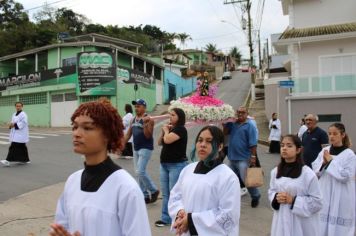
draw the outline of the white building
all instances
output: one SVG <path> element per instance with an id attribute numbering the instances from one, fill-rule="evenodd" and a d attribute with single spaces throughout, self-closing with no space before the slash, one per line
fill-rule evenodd
<path id="1" fill-rule="evenodd" d="M 320 121 L 319 126 L 325 129 L 332 123 L 338 121 L 344 123 L 351 137 L 356 142 L 356 128 L 352 118 L 356 117 L 356 0 L 350 0 L 337 1 L 333 0 L 281 0 L 284 15 L 289 15 L 289 26 L 281 35 L 278 41 L 273 44 L 276 50 L 288 51 L 290 55 L 290 61 L 285 63 L 286 67 L 290 66 L 290 73 L 272 76 L 264 81 L 266 98 L 266 111 L 269 111 L 268 119 L 273 112 L 279 112 L 283 125 L 283 133 L 296 133 L 299 126 L 298 121 L 306 114 L 311 113 L 319 115 Z M 295 81 L 295 87 L 291 90 L 277 87 L 280 80 L 290 80 Z"/>

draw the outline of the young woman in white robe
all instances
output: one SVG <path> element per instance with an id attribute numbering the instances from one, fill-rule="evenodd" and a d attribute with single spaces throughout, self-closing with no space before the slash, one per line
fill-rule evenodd
<path id="1" fill-rule="evenodd" d="M 355 180 L 356 158 L 355 154 L 350 148 L 350 141 L 345 131 L 345 126 L 340 123 L 334 123 L 329 127 L 328 131 L 330 146 L 323 149 L 319 154 L 317 158 L 312 164 L 313 169 L 318 176 L 323 197 L 323 207 L 320 214 L 321 232 L 322 236 L 340 235 L 345 236 L 354 236 L 355 232 Z"/>
<path id="2" fill-rule="evenodd" d="M 85 156 L 85 168 L 76 172 L 69 177 L 65 185 L 64 190 L 58 202 L 55 218 L 55 223 L 51 225 L 52 230 L 50 236 L 77 236 L 81 235 L 86 236 L 110 235 L 114 236 L 151 236 L 151 232 L 143 195 L 135 180 L 124 170 L 114 163 L 108 156 L 108 152 L 123 148 L 123 126 L 121 118 L 114 107 L 107 101 L 83 103 L 79 107 L 74 113 L 71 118 L 73 125 L 73 140 L 74 152 L 81 154 Z"/>
<path id="3" fill-rule="evenodd" d="M 192 160 L 197 153 L 199 161 L 190 164 L 183 169 L 176 184 L 171 191 L 168 205 L 169 213 L 173 221 L 172 231 L 177 235 L 221 236 L 225 235 L 232 236 L 239 236 L 240 202 L 240 187 L 238 178 L 235 174 L 229 167 L 222 163 L 223 157 L 223 151 L 224 135 L 220 129 L 214 126 L 205 126 L 199 133 L 195 142 L 195 147 L 192 153 Z"/>
<path id="4" fill-rule="evenodd" d="M 295 135 L 287 135 L 282 138 L 281 145 L 281 161 L 279 165 L 271 171 L 270 187 L 268 191 L 269 199 L 274 212 L 273 217 L 271 231 L 271 236 L 319 236 L 320 227 L 319 224 L 319 212 L 322 207 L 322 199 L 320 190 L 318 180 L 314 172 L 308 167 L 304 165 L 301 156 L 301 140 Z"/>

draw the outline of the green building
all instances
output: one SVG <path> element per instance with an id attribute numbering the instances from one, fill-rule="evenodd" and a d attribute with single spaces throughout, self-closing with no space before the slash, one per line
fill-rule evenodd
<path id="1" fill-rule="evenodd" d="M 124 106 L 137 98 L 144 98 L 147 102 L 149 111 L 153 109 L 156 104 L 161 104 L 163 99 L 163 66 L 158 63 L 138 54 L 139 49 L 142 45 L 140 44 L 96 34 L 90 34 L 66 39 L 62 42 L 6 56 L 0 58 L 0 124 L 7 123 L 14 111 L 14 103 L 19 100 L 25 105 L 24 109 L 29 117 L 29 123 L 33 126 L 56 127 L 70 126 L 70 117 L 80 103 L 94 100 L 104 96 L 109 98 L 114 106 L 118 108 L 120 114 L 124 114 Z"/>

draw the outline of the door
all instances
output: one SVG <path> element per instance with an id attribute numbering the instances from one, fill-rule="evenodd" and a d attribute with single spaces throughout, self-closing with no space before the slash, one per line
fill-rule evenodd
<path id="1" fill-rule="evenodd" d="M 78 102 L 77 97 L 75 93 L 65 93 L 63 94 L 57 94 L 51 95 L 51 127 L 70 127 L 71 125 L 71 121 L 70 119 L 72 115 L 78 106 Z"/>
<path id="2" fill-rule="evenodd" d="M 169 101 L 176 100 L 176 86 L 173 84 L 169 83 L 168 86 L 169 90 L 168 88 L 169 94 Z"/>

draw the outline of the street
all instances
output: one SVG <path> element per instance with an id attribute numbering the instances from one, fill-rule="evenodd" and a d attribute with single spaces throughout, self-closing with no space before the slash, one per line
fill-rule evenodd
<path id="1" fill-rule="evenodd" d="M 70 174 L 79 169 L 83 168 L 83 160 L 80 155 L 74 154 L 72 151 L 70 129 L 64 129 L 62 131 L 47 129 L 31 129 L 30 135 L 38 138 L 30 138 L 29 149 L 31 164 L 27 165 L 19 165 L 8 168 L 4 167 L 0 167 L 0 206 L 8 200 L 31 191 L 63 182 Z M 265 183 L 261 190 L 262 195 L 260 204 L 258 208 L 254 209 L 250 207 L 250 197 L 246 194 L 242 199 L 240 226 L 240 235 L 269 235 L 270 228 L 272 217 L 272 211 L 269 206 L 267 198 L 267 194 L 270 170 L 279 162 L 279 155 L 266 154 L 267 147 L 263 146 L 258 146 L 258 154 L 265 173 Z M 243 103 L 250 87 L 250 74 L 246 73 L 234 72 L 231 80 L 222 81 L 219 85 L 218 97 L 236 108 Z M 168 227 L 158 228 L 154 226 L 154 222 L 160 219 L 160 214 L 161 202 L 159 199 L 158 203 L 147 205 L 152 229 L 152 235 L 157 236 L 170 235 Z M 150 162 L 148 167 L 148 171 L 155 183 L 159 186 L 159 160 L 160 148 L 156 145 Z M 11 232 L 11 227 L 20 227 L 20 224 L 28 225 L 29 230 L 34 227 L 34 223 L 29 220 L 17 224 L 4 224 L 6 216 L 0 213 L 0 235 L 19 235 L 8 233 L 20 232 L 13 229 Z M 187 152 L 189 154 L 195 138 L 201 126 L 196 126 L 188 129 L 188 148 Z M 114 161 L 133 175 L 133 167 L 132 160 L 119 159 Z M 0 144 L 0 158 L 5 160 L 8 149 L 8 144 Z M 157 122 L 154 137 L 158 136 L 162 122 Z M 6 136 L 8 130 L 4 129 L 0 129 L 0 136 Z M 52 221 L 50 217 L 41 222 L 42 225 Z M 53 196 L 52 202 L 56 200 L 59 196 Z M 38 234 L 39 230 L 33 229 L 32 231 Z M 7 141 L 4 139 L 0 139 L 0 141 Z M 46 226 L 41 225 L 42 228 Z"/>

